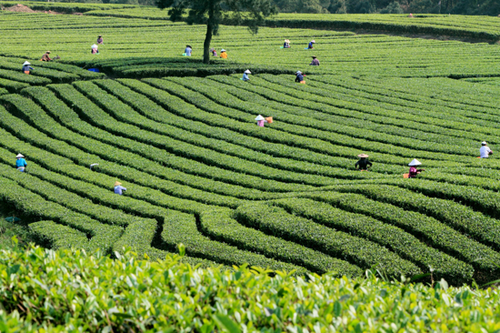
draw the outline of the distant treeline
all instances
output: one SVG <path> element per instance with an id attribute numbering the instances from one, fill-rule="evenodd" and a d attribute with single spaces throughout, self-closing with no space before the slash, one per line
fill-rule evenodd
<path id="1" fill-rule="evenodd" d="M 420 13 L 483 15 L 487 15 L 496 16 L 500 14 L 500 0 L 401 0 L 397 1 L 391 0 L 273 0 L 281 13 L 333 13 L 337 14 L 348 13 Z M 156 0 L 74 0 L 70 1 L 60 0 L 50 1 L 53 2 L 103 3 L 141 5 L 147 5 L 156 6 Z"/>
<path id="2" fill-rule="evenodd" d="M 281 12 L 320 13 L 395 13 L 393 14 L 410 13 L 460 14 L 473 15 L 491 15 L 496 16 L 500 14 L 500 0 L 401 0 L 397 1 L 391 0 L 274 0 Z"/>

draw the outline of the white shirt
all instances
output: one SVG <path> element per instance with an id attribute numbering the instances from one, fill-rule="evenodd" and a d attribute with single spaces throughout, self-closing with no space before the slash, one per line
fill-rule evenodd
<path id="1" fill-rule="evenodd" d="M 480 157 L 483 158 L 488 158 L 489 154 L 490 151 L 491 153 L 491 149 L 487 146 L 482 146 L 480 149 Z"/>

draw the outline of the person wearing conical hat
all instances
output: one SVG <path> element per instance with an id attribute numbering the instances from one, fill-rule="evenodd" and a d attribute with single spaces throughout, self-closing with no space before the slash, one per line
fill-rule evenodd
<path id="1" fill-rule="evenodd" d="M 488 158 L 489 156 L 489 155 L 493 154 L 493 151 L 490 149 L 485 141 L 483 141 L 480 150 L 480 157 L 483 158 Z"/>
<path id="2" fill-rule="evenodd" d="M 313 59 L 311 63 L 309 64 L 314 66 L 318 66 L 320 65 L 319 61 L 316 56 L 313 55 L 312 58 Z"/>
<path id="3" fill-rule="evenodd" d="M 26 166 L 27 168 L 27 163 L 23 155 L 19 153 L 16 157 L 16 168 L 21 172 L 25 172 Z"/>
<path id="4" fill-rule="evenodd" d="M 125 187 L 121 186 L 123 184 L 121 183 L 117 181 L 116 180 L 114 187 L 114 193 L 117 194 L 122 195 L 124 190 L 125 192 L 127 189 Z"/>
<path id="5" fill-rule="evenodd" d="M 246 71 L 245 69 L 242 80 L 245 81 L 250 81 L 250 77 L 249 79 L 248 74 L 251 74 L 251 71 L 247 69 Z"/>
<path id="6" fill-rule="evenodd" d="M 227 59 L 228 57 L 227 53 L 225 49 L 221 49 L 221 51 L 220 58 Z"/>
<path id="7" fill-rule="evenodd" d="M 216 49 L 215 48 L 211 48 L 210 51 L 211 55 L 216 57 L 217 55 Z"/>
<path id="8" fill-rule="evenodd" d="M 368 168 L 372 166 L 372 163 L 369 161 L 368 160 L 369 155 L 365 154 L 360 154 L 357 156 L 361 159 L 355 163 L 355 168 L 361 170 L 359 171 L 364 171 L 368 170 Z"/>
<path id="9" fill-rule="evenodd" d="M 24 73 L 29 75 L 30 74 L 30 70 L 33 70 L 33 68 L 31 67 L 29 62 L 27 61 L 26 60 L 23 64 L 22 70 Z"/>
<path id="10" fill-rule="evenodd" d="M 300 83 L 305 84 L 304 76 L 302 72 L 301 71 L 297 71 L 296 74 L 295 82 L 296 82 Z"/>
<path id="11" fill-rule="evenodd" d="M 185 51 L 183 52 L 187 55 L 185 56 L 191 56 L 192 52 L 192 47 L 190 45 L 186 45 Z"/>
<path id="12" fill-rule="evenodd" d="M 103 40 L 102 35 L 98 35 L 97 44 L 103 44 Z"/>
<path id="13" fill-rule="evenodd" d="M 416 159 L 414 159 L 407 165 L 410 166 L 408 177 L 409 178 L 414 178 L 423 171 L 425 171 L 425 169 L 417 169 L 416 167 L 423 164 Z"/>
<path id="14" fill-rule="evenodd" d="M 315 40 L 312 40 L 308 45 L 308 49 L 312 49 L 315 47 L 313 45 L 315 44 Z"/>
<path id="15" fill-rule="evenodd" d="M 93 44 L 91 47 L 91 54 L 99 54 L 98 47 L 98 45 L 97 44 Z"/>
<path id="16" fill-rule="evenodd" d="M 49 55 L 51 53 L 50 51 L 46 51 L 46 53 L 42 56 L 41 60 L 44 61 L 52 61 L 52 60 Z"/>
<path id="17" fill-rule="evenodd" d="M 285 39 L 283 48 L 288 48 L 292 47 L 290 45 L 290 40 L 286 39 Z"/>

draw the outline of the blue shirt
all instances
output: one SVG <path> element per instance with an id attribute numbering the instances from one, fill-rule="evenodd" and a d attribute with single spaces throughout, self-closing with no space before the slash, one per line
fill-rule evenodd
<path id="1" fill-rule="evenodd" d="M 187 46 L 185 50 L 186 56 L 191 56 L 192 49 L 188 47 Z"/>
<path id="2" fill-rule="evenodd" d="M 311 48 L 309 49 L 313 48 L 313 44 L 311 41 L 308 46 L 308 48 Z"/>
<path id="3" fill-rule="evenodd" d="M 245 74 L 244 72 L 243 77 L 243 81 L 247 81 L 250 80 L 246 72 Z"/>
<path id="4" fill-rule="evenodd" d="M 20 158 L 16 160 L 16 168 L 23 167 L 27 167 L 27 163 L 24 158 Z"/>
<path id="5" fill-rule="evenodd" d="M 296 80 L 294 81 L 299 82 L 304 80 L 304 78 L 302 74 L 301 74 L 297 74 L 296 76 Z"/>
<path id="6" fill-rule="evenodd" d="M 121 191 L 126 191 L 126 188 L 123 187 L 119 185 L 117 186 L 115 186 L 114 189 L 114 193 L 121 195 L 122 195 L 123 192 Z"/>

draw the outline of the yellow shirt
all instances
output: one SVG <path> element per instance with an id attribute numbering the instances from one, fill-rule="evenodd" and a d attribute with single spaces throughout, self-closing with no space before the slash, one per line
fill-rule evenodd
<path id="1" fill-rule="evenodd" d="M 227 59 L 227 53 L 226 52 L 222 52 L 220 55 L 221 58 Z"/>

